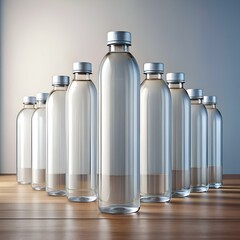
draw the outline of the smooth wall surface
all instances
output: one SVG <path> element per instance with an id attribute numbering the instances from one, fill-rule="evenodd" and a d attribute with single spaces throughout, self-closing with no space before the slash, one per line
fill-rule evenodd
<path id="1" fill-rule="evenodd" d="M 142 73 L 144 62 L 153 61 L 159 61 L 165 63 L 165 72 L 171 72 L 182 71 L 186 73 L 186 88 L 204 88 L 204 95 L 218 95 L 218 107 L 222 113 L 224 121 L 224 174 L 240 174 L 239 146 L 240 142 L 240 106 L 240 93 L 239 67 L 240 59 L 240 30 L 239 26 L 240 18 L 240 1 L 234 0 L 95 0 L 1 0 L 0 39 L 0 112 L 0 154 L 0 173 L 15 173 L 16 164 L 15 127 L 17 114 L 22 107 L 22 98 L 26 95 L 34 95 L 39 92 L 50 92 L 52 76 L 62 74 L 72 76 L 72 62 L 77 61 L 90 61 L 93 65 L 93 73 L 92 78 L 97 86 L 98 68 L 101 60 L 108 50 L 106 43 L 106 35 L 109 30 L 126 30 L 132 32 L 132 46 L 130 50 L 137 60 Z"/>

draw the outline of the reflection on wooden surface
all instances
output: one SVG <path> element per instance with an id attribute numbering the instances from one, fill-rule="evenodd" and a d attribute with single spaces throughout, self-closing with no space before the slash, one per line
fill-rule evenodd
<path id="1" fill-rule="evenodd" d="M 47 196 L 46 192 L 32 190 L 30 185 L 18 185 L 15 181 L 15 176 L 11 175 L 0 175 L 0 239 L 52 239 L 101 239 L 105 240 L 112 239 L 202 239 L 239 239 L 240 233 L 240 175 L 224 175 L 224 186 L 220 189 L 210 189 L 208 193 L 191 193 L 189 197 L 182 199 L 172 199 L 170 203 L 142 204 L 139 213 L 127 215 L 114 215 L 102 214 L 98 211 L 96 202 L 90 203 L 77 203 L 69 202 L 66 197 L 53 197 Z"/>

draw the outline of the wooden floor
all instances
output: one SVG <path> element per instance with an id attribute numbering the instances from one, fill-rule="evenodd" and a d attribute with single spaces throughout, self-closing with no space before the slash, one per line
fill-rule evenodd
<path id="1" fill-rule="evenodd" d="M 119 239 L 123 240 L 128 239 L 204 239 L 240 239 L 240 175 L 226 175 L 224 178 L 224 186 L 220 189 L 211 189 L 208 193 L 196 194 L 192 194 L 188 197 L 183 199 L 172 199 L 171 203 L 163 204 L 142 204 L 139 213 L 127 215 L 114 215 L 102 214 L 98 211 L 96 202 L 92 203 L 76 203 L 68 202 L 65 197 L 48 197 L 45 192 L 33 191 L 29 185 L 18 185 L 15 181 L 15 176 L 10 175 L 0 175 L 0 240 L 6 240 L 11 239 L 26 240 L 31 239 L 35 240 L 39 239 L 44 240 L 67 239 L 72 240 L 76 239 L 80 240 L 85 239 L 101 239 L 105 240 L 114 239 Z"/>

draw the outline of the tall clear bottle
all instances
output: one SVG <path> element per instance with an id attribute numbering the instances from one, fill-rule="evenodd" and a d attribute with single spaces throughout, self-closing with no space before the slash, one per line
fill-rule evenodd
<path id="1" fill-rule="evenodd" d="M 203 101 L 204 104 L 207 110 L 208 116 L 208 152 L 209 174 L 209 184 L 210 188 L 218 188 L 222 186 L 223 163 L 223 120 L 220 111 L 216 108 L 217 100 L 216 96 L 204 96 Z"/>
<path id="2" fill-rule="evenodd" d="M 53 76 L 53 82 L 52 80 L 53 89 L 49 96 L 47 100 L 46 108 L 47 130 L 47 159 L 46 190 L 48 195 L 57 196 L 61 196 L 66 195 L 66 146 L 65 118 L 65 97 L 67 88 L 69 84 L 69 76 Z"/>
<path id="3" fill-rule="evenodd" d="M 184 197 L 190 195 L 190 187 L 191 151 L 191 106 L 190 99 L 186 91 L 183 86 L 185 82 L 185 74 L 180 72 L 178 73 L 167 73 L 166 80 L 170 89 L 172 100 L 172 197 Z"/>
<path id="4" fill-rule="evenodd" d="M 139 122 L 140 116 L 140 77 L 138 65 L 135 59 L 128 50 L 131 43 L 131 34 L 128 32 L 117 31 L 108 33 L 108 41 L 109 51 L 103 59 L 100 66 L 99 79 L 99 176 L 99 211 L 106 213 L 128 213 L 137 212 L 140 207 L 140 152 L 139 148 L 140 140 L 139 132 L 140 128 Z"/>
<path id="5" fill-rule="evenodd" d="M 207 111 L 205 107 L 202 103 L 203 93 L 202 89 L 188 89 L 187 91 L 189 96 L 191 100 L 191 192 L 204 192 L 208 191 L 209 187 L 208 178 L 208 158 L 207 154 L 208 154 L 207 150 L 208 146 L 208 129 L 207 125 L 208 125 Z"/>
<path id="6" fill-rule="evenodd" d="M 16 162 L 17 170 L 16 168 L 17 178 L 17 182 L 20 184 L 31 184 L 31 149 L 31 122 L 32 116 L 35 110 L 36 97 L 32 96 L 25 96 L 23 99 L 23 109 L 18 113 L 16 123 Z"/>
<path id="7" fill-rule="evenodd" d="M 91 63 L 85 62 L 77 62 L 73 64 L 74 78 L 68 88 L 66 96 L 66 122 L 67 144 L 67 166 L 68 164 L 67 173 L 67 196 L 70 201 L 81 202 L 88 202 L 95 201 L 97 197 L 96 192 L 96 171 L 97 131 L 97 93 L 96 88 L 90 78 L 90 74 L 92 73 L 92 67 Z"/>
<path id="8" fill-rule="evenodd" d="M 172 192 L 171 183 L 172 179 L 171 158 L 172 154 L 171 143 L 172 137 L 171 124 L 172 120 L 171 115 L 172 108 L 170 91 L 166 83 L 162 78 L 162 74 L 164 73 L 164 65 L 161 63 L 145 63 L 144 68 L 145 80 L 142 82 L 140 90 L 140 186 L 141 202 L 165 202 L 170 201 Z"/>
<path id="9" fill-rule="evenodd" d="M 45 179 L 46 173 L 46 102 L 48 95 L 48 93 L 38 93 L 36 97 L 37 104 L 36 105 L 36 109 L 32 117 L 32 188 L 35 190 L 45 190 L 46 183 Z"/>

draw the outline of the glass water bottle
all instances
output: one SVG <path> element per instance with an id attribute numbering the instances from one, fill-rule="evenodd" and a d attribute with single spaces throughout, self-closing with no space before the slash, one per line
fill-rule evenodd
<path id="1" fill-rule="evenodd" d="M 188 89 L 187 91 L 189 96 L 191 100 L 191 192 L 204 192 L 208 191 L 209 187 L 208 178 L 208 155 L 207 157 L 208 137 L 207 126 L 208 124 L 207 111 L 205 107 L 202 103 L 203 93 L 202 89 Z"/>
<path id="2" fill-rule="evenodd" d="M 67 144 L 67 166 L 68 164 L 67 173 L 67 196 L 70 201 L 81 202 L 90 202 L 96 200 L 96 173 L 97 129 L 97 94 L 95 86 L 91 80 L 90 75 L 92 72 L 92 67 L 91 63 L 85 62 L 77 62 L 73 64 L 74 78 L 68 88 L 66 96 L 66 122 Z"/>
<path id="3" fill-rule="evenodd" d="M 99 175 L 99 211 L 106 213 L 128 213 L 137 212 L 140 207 L 140 166 L 139 133 L 140 127 L 139 123 L 140 115 L 140 77 L 138 65 L 135 59 L 128 50 L 131 43 L 131 34 L 128 32 L 117 31 L 108 33 L 108 41 L 109 51 L 103 59 L 100 66 L 99 79 Z"/>
<path id="4" fill-rule="evenodd" d="M 178 72 L 180 73 L 168 73 L 166 76 L 166 80 L 170 89 L 172 100 L 172 197 L 184 197 L 190 195 L 190 180 L 191 148 L 191 106 L 190 99 L 186 91 L 183 86 L 185 82 L 185 77 L 184 73 Z"/>
<path id="5" fill-rule="evenodd" d="M 46 102 L 48 95 L 48 93 L 38 93 L 36 97 L 37 102 L 36 107 L 36 109 L 32 117 L 32 188 L 35 190 L 45 190 L 46 183 L 45 179 L 46 173 Z"/>
<path id="6" fill-rule="evenodd" d="M 49 195 L 57 196 L 66 195 L 66 185 L 65 181 L 66 177 L 66 144 L 65 121 L 65 98 L 67 87 L 69 83 L 69 76 L 53 76 L 53 80 L 52 85 L 53 85 L 53 89 L 49 96 L 47 100 L 46 108 L 47 128 L 47 159 L 46 190 Z"/>
<path id="7" fill-rule="evenodd" d="M 204 96 L 203 101 L 204 104 L 207 110 L 208 116 L 208 152 L 209 174 L 209 184 L 210 188 L 217 188 L 221 187 L 222 183 L 223 165 L 223 120 L 220 111 L 216 108 L 217 100 L 216 96 Z"/>
<path id="8" fill-rule="evenodd" d="M 25 96 L 23 99 L 23 108 L 19 113 L 17 116 L 16 125 L 16 162 L 17 170 L 16 168 L 17 178 L 17 182 L 20 184 L 31 184 L 31 136 L 31 121 L 33 113 L 34 113 L 35 109 L 36 98 L 32 96 Z"/>
<path id="9" fill-rule="evenodd" d="M 172 177 L 171 160 L 172 162 L 171 143 L 172 137 L 171 124 L 172 120 L 171 115 L 172 108 L 171 101 L 171 94 L 167 85 L 162 78 L 162 75 L 164 71 L 164 65 L 161 63 L 145 63 L 144 66 L 145 80 L 142 82 L 140 90 L 140 186 L 141 202 L 165 202 L 170 201 L 172 192 L 171 185 Z"/>

